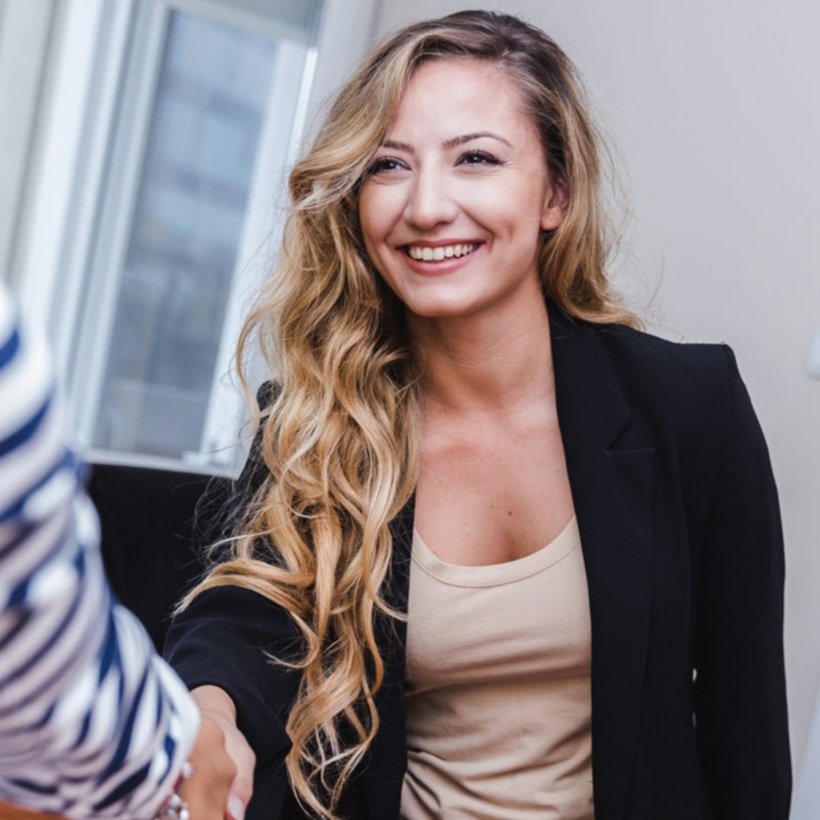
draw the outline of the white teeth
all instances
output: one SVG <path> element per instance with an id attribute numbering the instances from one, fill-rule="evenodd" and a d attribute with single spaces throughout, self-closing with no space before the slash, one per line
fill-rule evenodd
<path id="1" fill-rule="evenodd" d="M 438 246 L 434 248 L 429 246 L 408 246 L 407 251 L 410 257 L 415 260 L 424 261 L 440 261 L 454 257 L 456 258 L 467 255 L 477 248 L 477 243 L 469 243 L 467 244 L 458 244 L 450 246 Z"/>

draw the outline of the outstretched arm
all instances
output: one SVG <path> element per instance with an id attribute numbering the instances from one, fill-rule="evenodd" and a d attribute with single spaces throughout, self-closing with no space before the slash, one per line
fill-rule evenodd
<path id="1" fill-rule="evenodd" d="M 0 288 L 0 799 L 74 817 L 152 817 L 173 789 L 186 759 L 193 755 L 199 771 L 184 788 L 183 794 L 201 808 L 195 818 L 222 818 L 234 768 L 224 749 L 221 731 L 212 721 L 203 722 L 202 734 L 208 738 L 207 749 L 195 744 L 200 723 L 199 711 L 178 678 L 154 652 L 150 640 L 134 615 L 113 602 L 101 564 L 97 515 L 82 489 L 81 468 L 67 446 L 64 412 L 44 340 L 35 333 L 22 329 L 7 294 Z"/>

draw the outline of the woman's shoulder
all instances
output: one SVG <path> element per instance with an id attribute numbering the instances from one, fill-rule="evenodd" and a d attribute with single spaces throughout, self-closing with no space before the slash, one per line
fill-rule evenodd
<path id="1" fill-rule="evenodd" d="M 751 405 L 732 350 L 726 343 L 708 343 L 670 340 L 647 332 L 620 325 L 588 325 L 616 375 L 621 389 L 634 410 L 641 408 L 654 425 L 667 425 L 682 435 L 718 437 L 738 412 L 751 412 Z"/>
<path id="2" fill-rule="evenodd" d="M 688 407 L 703 401 L 713 408 L 715 403 L 724 401 L 733 383 L 741 381 L 734 353 L 728 344 L 721 342 L 714 343 L 671 340 L 648 332 L 621 325 L 587 325 L 604 351 L 607 359 L 627 389 L 646 392 L 661 400 Z"/>
<path id="3" fill-rule="evenodd" d="M 734 354 L 725 342 L 697 342 L 685 340 L 673 340 L 642 330 L 618 324 L 606 324 L 596 325 L 586 322 L 586 327 L 590 328 L 610 355 L 621 360 L 626 364 L 632 363 L 653 370 L 666 371 L 670 366 L 681 373 L 692 372 L 693 375 L 726 377 L 727 367 L 734 366 Z"/>

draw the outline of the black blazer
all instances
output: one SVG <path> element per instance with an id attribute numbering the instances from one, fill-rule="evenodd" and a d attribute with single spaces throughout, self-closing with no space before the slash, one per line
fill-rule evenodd
<path id="1" fill-rule="evenodd" d="M 593 785 L 596 820 L 787 820 L 791 785 L 782 639 L 784 565 L 778 506 L 766 445 L 728 346 L 677 344 L 619 326 L 596 326 L 570 321 L 551 308 L 551 326 L 558 412 L 586 567 L 592 623 L 592 723 Z M 290 745 L 283 727 L 299 676 L 267 661 L 260 646 L 282 656 L 298 645 L 298 633 L 287 615 L 253 592 L 226 588 L 206 593 L 172 625 L 166 652 L 190 687 L 209 682 L 227 689 L 238 705 L 240 726 L 258 754 L 256 790 L 248 818 L 304 818 L 290 793 L 281 763 Z M 364 765 L 344 797 L 341 814 L 354 820 L 397 819 L 406 755 L 404 728 L 404 623 L 379 623 L 380 642 L 388 674 L 377 696 L 381 725 Z M 412 500 L 393 523 L 394 555 L 387 601 L 406 612 L 413 513 Z M 261 475 L 252 457 L 238 485 L 246 493 Z"/>

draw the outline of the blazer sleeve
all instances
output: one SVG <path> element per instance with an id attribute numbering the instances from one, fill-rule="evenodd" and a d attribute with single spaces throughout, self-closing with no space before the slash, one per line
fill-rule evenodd
<path id="1" fill-rule="evenodd" d="M 301 657 L 301 635 L 294 621 L 286 611 L 256 592 L 234 586 L 223 586 L 210 589 L 196 597 L 186 609 L 175 616 L 165 641 L 164 656 L 190 689 L 205 685 L 213 685 L 225 690 L 236 706 L 238 727 L 256 755 L 253 796 L 247 808 L 246 820 L 303 817 L 290 788 L 284 762 L 292 744 L 285 728 L 289 711 L 296 698 L 301 672 L 286 664 Z M 261 452 L 262 428 L 256 432 L 247 461 L 227 500 L 217 512 L 220 520 L 212 531 L 222 536 L 228 536 L 267 475 L 267 470 Z M 259 390 L 257 400 L 263 409 L 274 400 L 279 391 L 278 385 L 267 381 Z"/>
<path id="2" fill-rule="evenodd" d="M 786 820 L 789 812 L 791 777 L 783 646 L 784 554 L 778 500 L 767 447 L 731 350 L 724 346 L 726 361 L 725 413 L 718 479 L 715 493 L 707 515 L 699 583 L 695 694 L 695 715 L 699 747 L 713 816 L 725 820 Z"/>
<path id="3" fill-rule="evenodd" d="M 232 586 L 211 588 L 195 598 L 189 607 L 175 617 L 166 638 L 164 653 L 168 661 L 189 688 L 207 685 L 219 686 L 230 696 L 236 706 L 238 727 L 256 754 L 253 797 L 247 808 L 246 820 L 266 817 L 289 818 L 293 800 L 283 762 L 291 746 L 285 727 L 288 711 L 295 698 L 299 680 L 299 672 L 274 660 L 294 660 L 299 642 L 298 629 L 284 610 L 253 591 Z"/>

